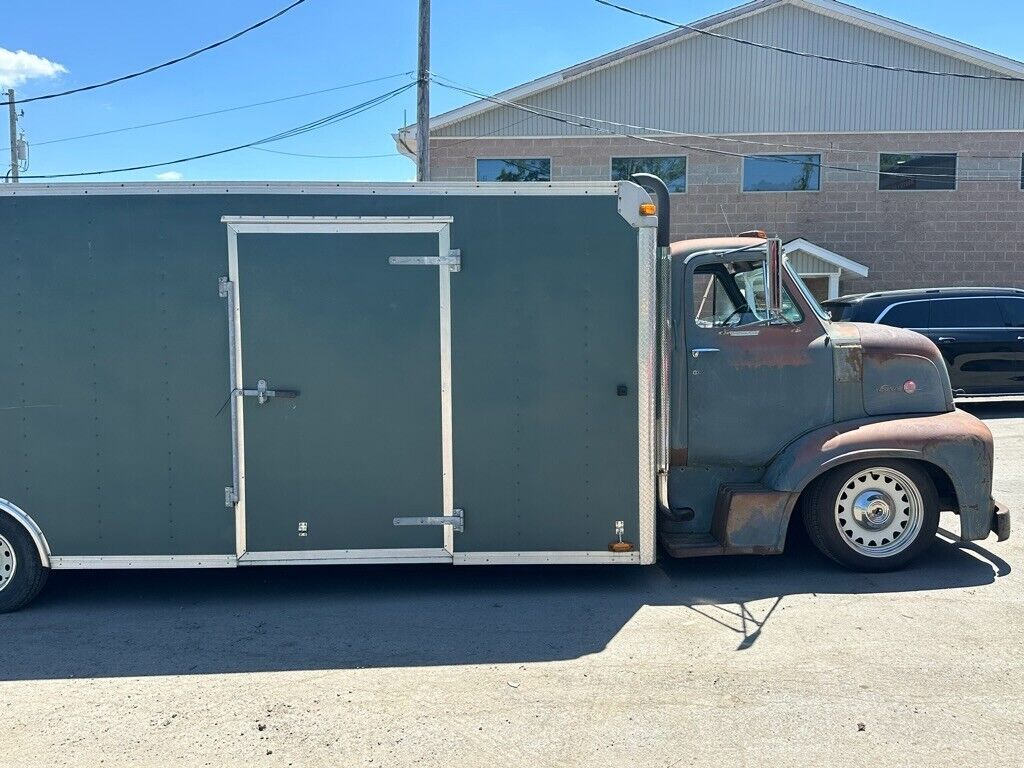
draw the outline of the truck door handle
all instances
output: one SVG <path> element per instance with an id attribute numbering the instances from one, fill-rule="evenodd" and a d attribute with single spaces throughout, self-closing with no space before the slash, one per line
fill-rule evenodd
<path id="1" fill-rule="evenodd" d="M 956 337 L 942 336 L 938 337 L 938 342 L 953 342 L 957 340 Z"/>
<path id="2" fill-rule="evenodd" d="M 714 353 L 721 351 L 717 348 L 694 348 L 691 353 L 694 358 L 698 358 L 701 354 Z"/>
<path id="3" fill-rule="evenodd" d="M 275 390 L 269 389 L 266 380 L 260 379 L 257 383 L 257 389 L 242 389 L 235 391 L 242 396 L 249 396 L 256 397 L 259 404 L 265 404 L 269 398 L 296 398 L 299 394 L 299 390 Z"/>

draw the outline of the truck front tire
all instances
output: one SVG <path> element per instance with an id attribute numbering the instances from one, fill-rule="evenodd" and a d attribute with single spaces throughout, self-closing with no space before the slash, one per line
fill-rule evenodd
<path id="1" fill-rule="evenodd" d="M 814 481 L 803 501 L 803 517 L 809 536 L 819 550 L 840 564 L 861 571 L 888 571 L 902 568 L 933 543 L 939 520 L 938 497 L 933 483 L 927 472 L 912 462 L 880 459 L 842 465 Z"/>
<path id="2" fill-rule="evenodd" d="M 23 607 L 36 597 L 45 584 L 49 570 L 42 565 L 36 545 L 25 529 L 10 516 L 0 512 L 0 613 L 15 611 Z"/>

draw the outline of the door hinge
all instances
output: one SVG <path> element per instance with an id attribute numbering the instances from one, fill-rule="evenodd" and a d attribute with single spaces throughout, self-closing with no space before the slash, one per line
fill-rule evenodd
<path id="1" fill-rule="evenodd" d="M 228 297 L 232 288 L 232 284 L 228 277 L 223 276 L 218 279 L 218 293 L 219 297 L 224 298 Z"/>
<path id="2" fill-rule="evenodd" d="M 389 264 L 394 265 L 435 266 L 448 266 L 451 272 L 459 272 L 461 268 L 461 253 L 460 249 L 451 249 L 446 256 L 393 256 L 388 259 Z"/>
<path id="3" fill-rule="evenodd" d="M 394 526 L 440 526 L 451 525 L 454 532 L 464 532 L 464 510 L 460 508 L 452 509 L 451 514 L 442 516 L 410 517 L 394 517 L 393 522 Z"/>
<path id="4" fill-rule="evenodd" d="M 238 494 L 233 486 L 229 486 L 224 488 L 225 494 L 225 507 L 233 507 L 238 501 Z"/>

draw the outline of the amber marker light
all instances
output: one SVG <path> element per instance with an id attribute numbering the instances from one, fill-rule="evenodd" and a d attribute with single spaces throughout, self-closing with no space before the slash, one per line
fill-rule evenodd
<path id="1" fill-rule="evenodd" d="M 653 203 L 647 202 L 649 203 L 641 203 L 639 207 L 639 214 L 642 216 L 651 216 L 656 215 L 656 205 Z"/>

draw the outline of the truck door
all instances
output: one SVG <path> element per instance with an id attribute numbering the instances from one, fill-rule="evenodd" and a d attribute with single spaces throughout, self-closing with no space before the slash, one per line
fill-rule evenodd
<path id="1" fill-rule="evenodd" d="M 263 218 L 228 217 L 231 300 L 234 304 L 233 350 L 237 545 L 240 562 L 451 560 L 452 526 L 437 523 L 437 518 L 451 515 L 451 442 L 449 278 L 452 256 L 448 250 L 449 218 Z M 396 526 L 395 518 L 421 523 Z"/>
<path id="2" fill-rule="evenodd" d="M 691 466 L 763 466 L 789 442 L 804 432 L 831 422 L 833 414 L 832 354 L 824 329 L 813 310 L 790 279 L 784 284 L 783 301 L 785 324 L 765 323 L 763 260 L 744 261 L 739 253 L 735 262 L 721 263 L 720 256 L 697 257 L 686 269 L 687 278 L 682 286 L 684 335 L 686 351 L 687 464 Z"/>

